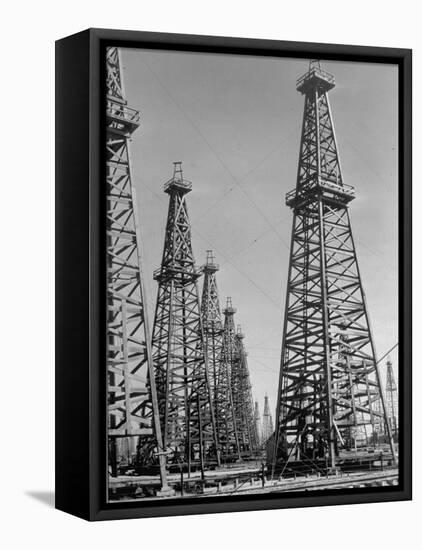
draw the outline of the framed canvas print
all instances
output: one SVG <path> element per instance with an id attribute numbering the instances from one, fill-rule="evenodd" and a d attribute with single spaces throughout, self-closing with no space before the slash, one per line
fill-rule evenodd
<path id="1" fill-rule="evenodd" d="M 94 520 L 399 500 L 411 499 L 411 50 L 91 29 L 56 42 L 57 321 L 56 394 L 56 507 L 90 520 Z"/>

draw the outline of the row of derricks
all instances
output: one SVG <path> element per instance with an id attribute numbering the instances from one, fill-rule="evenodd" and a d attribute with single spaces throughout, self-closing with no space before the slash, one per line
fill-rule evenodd
<path id="1" fill-rule="evenodd" d="M 214 469 L 249 460 L 265 460 L 272 473 L 291 471 L 291 464 L 332 471 L 356 463 L 362 464 L 379 448 L 392 463 L 396 464 L 397 412 L 397 390 L 390 367 L 390 392 L 386 399 L 383 391 L 349 217 L 349 203 L 355 198 L 355 191 L 343 181 L 327 93 L 335 86 L 334 77 L 322 70 L 319 61 L 311 61 L 307 73 L 297 81 L 297 90 L 304 95 L 305 103 L 296 188 L 287 194 L 286 203 L 294 213 L 283 329 L 275 430 L 267 428 L 265 437 L 258 433 L 258 410 L 254 407 L 243 331 L 233 318 L 236 312 L 229 297 L 221 313 L 216 277 L 219 267 L 209 250 L 203 267 L 197 268 L 192 248 L 192 233 L 186 198 L 193 185 L 183 177 L 181 162 L 175 162 L 173 176 L 163 186 L 169 200 L 161 266 L 152 274 L 158 286 L 153 325 L 150 333 L 143 277 L 140 226 L 131 171 L 128 145 L 131 135 L 140 125 L 139 112 L 127 106 L 123 91 L 118 47 L 107 49 L 107 285 L 108 459 L 110 475 L 159 473 L 164 488 L 168 472 Z"/>

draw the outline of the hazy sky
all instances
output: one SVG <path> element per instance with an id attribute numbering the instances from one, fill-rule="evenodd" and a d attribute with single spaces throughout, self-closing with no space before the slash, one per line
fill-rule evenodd
<path id="1" fill-rule="evenodd" d="M 149 311 L 152 325 L 157 286 L 151 272 L 160 265 L 169 197 L 163 191 L 163 183 L 172 176 L 173 161 L 183 161 L 184 177 L 193 182 L 193 189 L 187 198 L 192 225 L 194 254 L 199 265 L 204 262 L 206 249 L 213 249 L 219 264 L 218 283 L 222 308 L 228 295 L 237 311 L 235 320 L 244 330 L 254 397 L 259 400 L 262 415 L 264 393 L 268 393 L 273 414 L 277 390 L 292 213 L 284 203 L 285 193 L 295 187 L 304 98 L 295 89 L 295 80 L 307 70 L 308 61 L 295 59 L 123 49 L 122 60 L 128 105 L 140 111 L 142 124 L 134 134 L 131 146 L 133 179 L 137 190 Z M 336 77 L 336 88 L 329 94 L 345 183 L 356 186 L 357 197 L 351 204 L 351 221 L 378 357 L 398 341 L 397 286 L 398 248 L 398 150 L 397 68 L 389 65 L 336 62 L 323 62 L 323 67 Z M 390 354 L 396 370 L 397 352 Z"/>

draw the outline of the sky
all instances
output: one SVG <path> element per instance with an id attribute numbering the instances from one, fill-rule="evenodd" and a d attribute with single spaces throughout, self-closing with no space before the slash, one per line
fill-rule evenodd
<path id="1" fill-rule="evenodd" d="M 151 326 L 158 284 L 152 278 L 152 271 L 160 265 L 169 197 L 163 191 L 163 185 L 172 175 L 174 161 L 182 161 L 184 177 L 192 182 L 193 188 L 187 199 L 192 227 L 193 248 L 197 264 L 204 264 L 206 250 L 212 249 L 220 266 L 217 276 L 222 308 L 229 295 L 236 309 L 235 322 L 241 324 L 245 337 L 253 394 L 263 412 L 264 394 L 268 394 L 273 415 L 276 403 L 292 217 L 292 212 L 284 203 L 285 194 L 295 187 L 304 99 L 295 89 L 296 80 L 307 71 L 309 61 L 301 59 L 126 49 L 121 54 L 124 83 L 128 105 L 140 111 L 142 125 L 133 135 L 131 144 L 132 174 L 137 193 L 139 219 L 142 233 L 143 266 Z M 357 254 L 378 356 L 382 355 L 398 341 L 398 77 L 396 66 L 383 64 L 321 61 L 323 68 L 336 76 L 336 86 L 329 94 L 344 182 L 356 188 L 357 197 L 351 204 L 350 213 Z M 391 355 L 397 377 L 397 353 L 396 349 Z"/>

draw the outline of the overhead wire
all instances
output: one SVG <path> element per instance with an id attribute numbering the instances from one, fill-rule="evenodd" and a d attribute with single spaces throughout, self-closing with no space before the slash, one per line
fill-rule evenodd
<path id="1" fill-rule="evenodd" d="M 267 160 L 279 147 L 276 148 L 269 153 L 239 181 L 230 169 L 192 118 L 182 107 L 181 105 L 170 92 L 162 80 L 144 59 L 144 64 L 153 75 L 165 93 L 175 105 L 208 147 L 220 164 L 229 175 L 234 183 L 249 201 L 252 203 L 256 210 L 266 222 L 270 228 L 284 245 L 288 250 L 290 246 L 280 234 L 275 226 L 261 208 L 240 183 Z M 233 266 L 236 270 L 244 276 L 274 305 L 279 309 L 280 305 L 261 288 L 247 275 L 236 266 L 224 255 L 219 250 L 218 252 L 226 258 L 226 262 Z M 231 192 L 233 186 L 217 201 L 200 216 L 202 217 L 221 202 L 226 195 Z M 371 254 L 380 257 L 367 247 L 366 247 Z M 203 239 L 210 243 L 210 241 L 202 235 Z M 196 232 L 200 234 L 197 228 Z M 212 245 L 216 251 L 216 247 Z"/>
<path id="2" fill-rule="evenodd" d="M 280 310 L 280 304 L 255 282 L 247 273 L 242 270 L 237 266 L 217 247 L 215 245 L 209 238 L 202 234 L 202 232 L 198 230 L 198 228 L 195 223 L 191 222 L 191 226 L 195 228 L 195 232 L 200 238 L 208 243 L 219 255 L 221 257 L 237 271 L 245 278 L 264 296 L 268 299 L 273 306 Z M 164 198 L 163 198 L 153 189 L 147 185 L 143 184 L 145 188 L 146 188 L 157 197 L 160 202 L 165 202 Z"/>
<path id="3" fill-rule="evenodd" d="M 198 229 L 195 222 L 191 222 L 200 238 L 210 244 L 217 253 L 225 260 L 223 264 L 229 264 L 239 273 L 245 278 L 279 311 L 281 306 L 280 304 L 254 281 L 248 274 L 233 263 L 233 257 L 241 255 L 245 251 L 258 241 L 270 231 L 274 233 L 287 249 L 289 249 L 289 245 L 282 236 L 275 225 L 268 217 L 241 184 L 246 178 L 258 168 L 280 148 L 280 145 L 270 152 L 264 157 L 240 179 L 236 177 L 189 114 L 183 109 L 181 105 L 169 91 L 167 87 L 161 79 L 148 63 L 144 59 L 144 64 L 153 75 L 166 94 L 175 105 L 208 147 L 223 168 L 230 177 L 234 184 L 216 201 L 200 215 L 201 219 L 221 202 L 236 187 L 242 192 L 245 198 L 252 204 L 255 209 L 266 222 L 269 227 L 269 229 L 261 234 L 250 242 L 246 248 L 233 256 L 231 260 L 204 235 Z M 358 240 L 359 244 L 365 247 L 370 253 L 379 258 L 380 256 L 363 243 Z M 152 189 L 147 186 L 146 187 L 163 202 L 160 196 Z M 255 356 L 250 356 L 270 371 L 274 371 L 258 361 Z M 259 347 L 259 343 L 255 345 L 250 347 Z M 372 167 L 368 165 L 369 169 L 373 171 Z M 348 143 L 353 148 L 353 144 Z M 264 342 L 270 338 L 265 338 Z"/>
<path id="4" fill-rule="evenodd" d="M 217 152 L 206 137 L 193 120 L 191 116 L 184 110 L 180 104 L 169 91 L 160 78 L 145 60 L 144 61 L 145 65 L 154 76 L 166 94 L 177 107 L 193 128 L 203 140 L 220 164 L 230 176 L 234 183 L 244 195 L 254 206 L 256 210 L 272 229 L 282 243 L 289 249 L 289 245 L 278 231 L 275 226 L 261 208 L 243 187 L 224 161 Z M 273 151 L 265 157 L 263 162 L 273 154 Z"/>

